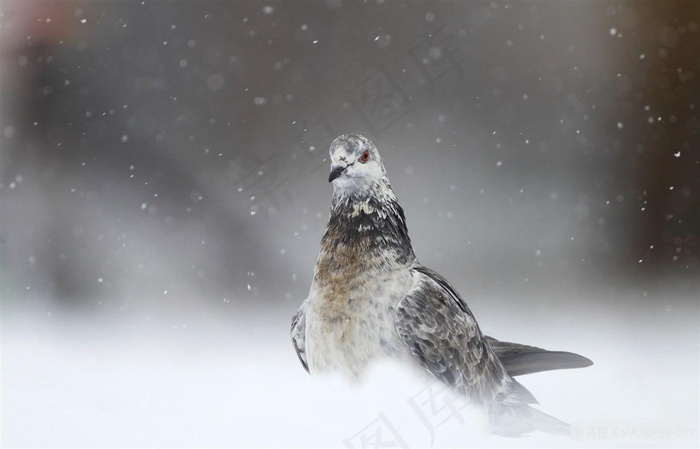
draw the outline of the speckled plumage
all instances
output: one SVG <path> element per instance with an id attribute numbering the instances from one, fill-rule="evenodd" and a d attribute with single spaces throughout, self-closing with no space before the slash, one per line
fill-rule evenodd
<path id="1" fill-rule="evenodd" d="M 380 357 L 394 357 L 423 368 L 474 403 L 487 407 L 493 419 L 496 433 L 517 435 L 538 429 L 554 433 L 566 433 L 566 424 L 530 407 L 536 401 L 529 391 L 513 379 L 511 375 L 554 369 L 587 366 L 591 361 L 577 355 L 503 342 L 484 336 L 468 306 L 446 279 L 434 271 L 420 265 L 413 252 L 402 208 L 392 190 L 379 154 L 373 143 L 360 135 L 343 135 L 330 144 L 331 172 L 329 179 L 334 187 L 329 223 L 322 240 L 309 295 L 292 319 L 291 336 L 296 351 L 302 364 L 309 372 L 342 371 L 353 377 L 360 376 L 369 363 Z"/>

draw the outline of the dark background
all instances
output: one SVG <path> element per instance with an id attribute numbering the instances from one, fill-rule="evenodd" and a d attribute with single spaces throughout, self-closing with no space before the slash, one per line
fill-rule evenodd
<path id="1" fill-rule="evenodd" d="M 60 327 L 111 325 L 156 329 L 222 321 L 233 327 L 266 316 L 280 316 L 278 328 L 286 333 L 287 320 L 306 295 L 330 203 L 327 150 L 334 137 L 347 132 L 360 132 L 376 142 L 403 208 L 419 260 L 449 278 L 478 313 L 479 304 L 495 316 L 528 313 L 536 327 L 576 325 L 578 313 L 605 305 L 621 315 L 642 307 L 654 316 L 674 298 L 696 314 L 700 288 L 700 5 L 697 1 L 356 2 L 352 1 L 53 1 L 3 0 L 0 4 L 0 290 L 5 330 L 25 316 L 41 317 Z M 600 328 L 634 325 L 598 314 Z M 698 327 L 689 327 L 688 334 L 697 359 Z M 553 313 L 568 317 L 554 325 Z"/>
<path id="2" fill-rule="evenodd" d="M 697 2 L 368 2 L 119 2 L 4 2 L 3 7 L 2 217 L 3 293 L 6 300 L 37 297 L 70 307 L 93 308 L 101 298 L 120 308 L 132 297 L 163 293 L 241 299 L 255 295 L 266 301 L 281 300 L 280 291 L 302 300 L 327 212 L 330 188 L 325 181 L 327 145 L 338 134 L 359 131 L 376 141 L 407 214 L 419 257 L 473 287 L 486 290 L 559 280 L 616 282 L 697 279 L 699 266 L 700 111 L 700 20 Z"/>

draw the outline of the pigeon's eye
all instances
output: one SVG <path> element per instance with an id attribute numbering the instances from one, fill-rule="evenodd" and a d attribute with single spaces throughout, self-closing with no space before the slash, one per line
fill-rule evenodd
<path id="1" fill-rule="evenodd" d="M 370 154 L 368 150 L 365 150 L 362 154 L 360 158 L 360 162 L 364 163 L 368 162 L 370 158 Z"/>

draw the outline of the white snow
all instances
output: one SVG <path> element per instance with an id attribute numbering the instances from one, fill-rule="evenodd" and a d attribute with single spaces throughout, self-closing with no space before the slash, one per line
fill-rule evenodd
<path id="1" fill-rule="evenodd" d="M 1 447 L 375 447 L 390 443 L 412 447 L 547 447 L 694 446 L 698 445 L 698 303 L 687 297 L 668 297 L 655 306 L 621 294 L 608 298 L 563 298 L 561 310 L 550 304 L 551 316 L 527 306 L 529 298 L 521 298 L 505 313 L 506 298 L 485 298 L 472 304 L 485 332 L 501 339 L 578 352 L 595 360 L 593 368 L 543 373 L 518 378 L 539 399 L 542 410 L 573 424 L 573 437 L 559 437 L 536 433 L 520 440 L 487 435 L 483 416 L 441 389 L 440 383 L 427 384 L 392 363 L 380 364 L 360 384 L 352 384 L 340 378 L 311 378 L 301 368 L 288 337 L 288 321 L 297 304 L 243 308 L 232 314 L 223 313 L 214 318 L 189 311 L 171 312 L 169 316 L 111 318 L 102 321 L 97 317 L 65 317 L 59 313 L 45 314 L 4 311 L 2 334 L 1 404 L 2 408 Z"/>

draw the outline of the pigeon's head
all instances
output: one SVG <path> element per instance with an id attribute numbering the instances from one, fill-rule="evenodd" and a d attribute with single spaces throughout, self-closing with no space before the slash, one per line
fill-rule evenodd
<path id="1" fill-rule="evenodd" d="M 386 173 L 376 146 L 368 139 L 358 134 L 347 134 L 338 137 L 332 142 L 329 151 L 331 163 L 331 171 L 329 177 L 329 182 L 333 182 L 334 190 L 352 193 L 359 193 L 370 190 L 371 188 L 380 184 L 388 184 Z"/>

